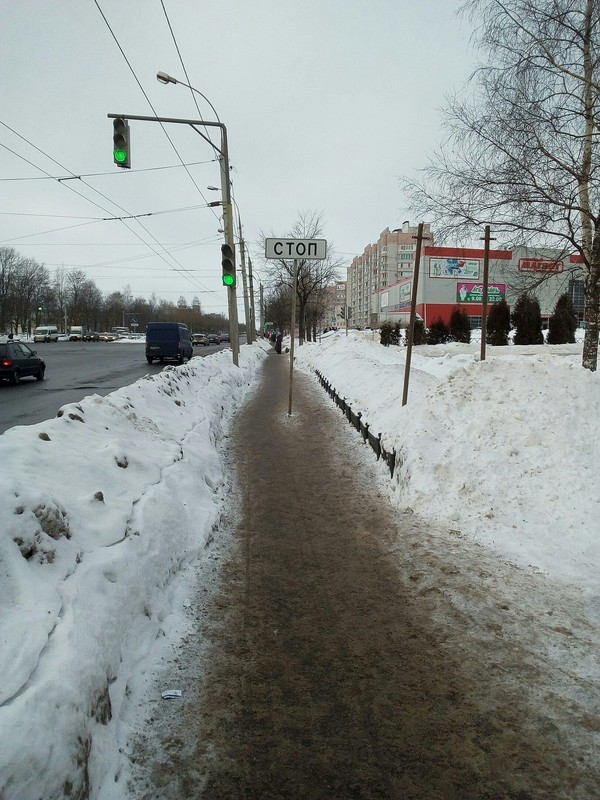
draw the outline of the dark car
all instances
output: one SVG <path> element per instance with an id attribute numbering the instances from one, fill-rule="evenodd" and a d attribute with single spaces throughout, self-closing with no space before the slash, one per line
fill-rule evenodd
<path id="1" fill-rule="evenodd" d="M 197 345 L 208 346 L 209 342 L 208 338 L 205 334 L 201 333 L 197 333 L 192 335 L 192 343 L 195 347 Z"/>
<path id="2" fill-rule="evenodd" d="M 219 334 L 220 342 L 222 343 L 226 342 L 229 343 L 230 341 L 230 335 L 227 331 L 226 333 L 221 333 Z"/>
<path id="3" fill-rule="evenodd" d="M 87 331 L 83 336 L 83 341 L 99 341 L 100 339 L 100 335 L 98 331 Z"/>
<path id="4" fill-rule="evenodd" d="M 35 377 L 38 380 L 43 380 L 46 366 L 44 361 L 32 350 L 26 344 L 16 341 L 8 341 L 10 342 L 0 343 L 0 378 L 6 380 L 15 385 L 19 383 L 22 377 L 29 376 Z"/>
<path id="5" fill-rule="evenodd" d="M 180 364 L 186 359 L 190 359 L 193 354 L 193 348 L 188 329 L 186 325 L 182 323 L 148 322 L 146 330 L 146 342 L 145 351 L 147 360 L 150 365 L 155 358 L 162 362 L 166 360 L 177 360 Z"/>
<path id="6" fill-rule="evenodd" d="M 207 335 L 207 336 L 209 344 L 213 345 L 214 344 L 220 344 L 221 342 L 219 335 L 214 333 L 211 333 Z"/>

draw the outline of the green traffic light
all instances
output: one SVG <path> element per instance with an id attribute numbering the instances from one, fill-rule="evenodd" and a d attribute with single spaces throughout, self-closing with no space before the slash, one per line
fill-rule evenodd
<path id="1" fill-rule="evenodd" d="M 234 285 L 235 283 L 235 276 L 231 274 L 227 273 L 224 273 L 222 277 L 223 281 L 223 285 L 230 287 Z"/>
<path id="2" fill-rule="evenodd" d="M 119 148 L 115 148 L 113 152 L 114 158 L 117 163 L 125 163 L 127 160 L 127 154 L 125 150 Z"/>

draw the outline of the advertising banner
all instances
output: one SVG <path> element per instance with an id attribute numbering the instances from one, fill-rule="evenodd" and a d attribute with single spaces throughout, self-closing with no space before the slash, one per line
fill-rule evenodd
<path id="1" fill-rule="evenodd" d="M 481 304 L 483 301 L 483 284 L 479 283 L 457 283 L 457 301 L 461 303 L 474 303 Z M 505 284 L 488 284 L 488 294 L 487 303 L 493 303 L 505 298 L 505 294 L 506 288 Z"/>
<path id="2" fill-rule="evenodd" d="M 480 260 L 454 257 L 449 258 L 429 257 L 429 276 L 432 278 L 451 278 L 466 279 L 471 278 L 477 280 L 479 276 Z"/>

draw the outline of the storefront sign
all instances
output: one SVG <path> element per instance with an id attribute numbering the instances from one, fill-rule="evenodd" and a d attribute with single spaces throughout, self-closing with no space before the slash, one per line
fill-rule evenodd
<path id="1" fill-rule="evenodd" d="M 461 303 L 474 303 L 481 304 L 483 301 L 483 284 L 479 283 L 457 283 L 457 301 Z M 488 296 L 487 303 L 493 303 L 505 298 L 505 294 L 506 288 L 505 284 L 488 284 Z"/>
<path id="2" fill-rule="evenodd" d="M 448 258 L 429 257 L 429 276 L 432 278 L 456 278 L 463 279 L 468 278 L 479 279 L 479 259 L 469 259 L 456 257 Z"/>
<path id="3" fill-rule="evenodd" d="M 520 258 L 518 264 L 519 271 L 524 272 L 562 273 L 564 270 L 564 266 L 563 261 L 554 261 L 549 259 L 539 258 Z"/>
<path id="4" fill-rule="evenodd" d="M 403 301 L 410 302 L 412 291 L 412 279 L 410 279 L 399 286 L 399 300 L 403 305 Z"/>

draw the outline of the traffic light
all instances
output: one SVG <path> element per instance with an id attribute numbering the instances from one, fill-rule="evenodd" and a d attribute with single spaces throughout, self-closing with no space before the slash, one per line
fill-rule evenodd
<path id="1" fill-rule="evenodd" d="M 235 287 L 236 283 L 235 266 L 235 255 L 234 248 L 228 244 L 224 244 L 221 246 L 222 260 L 222 277 L 223 285 L 229 287 Z"/>
<path id="2" fill-rule="evenodd" d="M 44 311 L 44 307 L 41 303 L 38 307 L 38 312 L 40 312 Z"/>
<path id="3" fill-rule="evenodd" d="M 130 147 L 129 124 L 126 119 L 120 117 L 113 120 L 114 133 L 113 136 L 113 151 L 114 163 L 123 168 L 131 168 L 130 157 Z"/>

